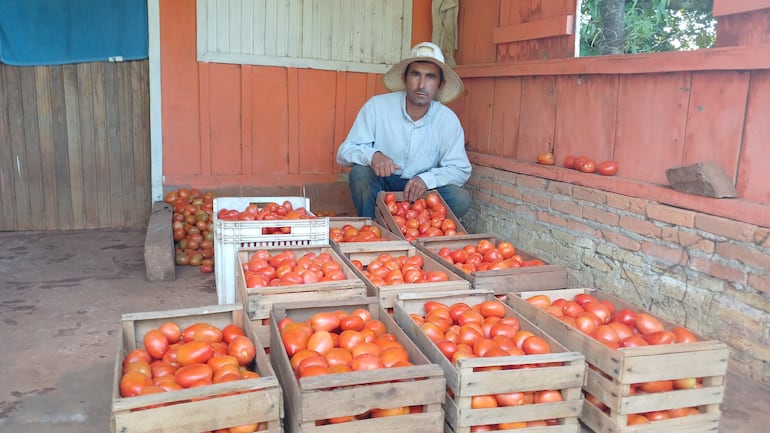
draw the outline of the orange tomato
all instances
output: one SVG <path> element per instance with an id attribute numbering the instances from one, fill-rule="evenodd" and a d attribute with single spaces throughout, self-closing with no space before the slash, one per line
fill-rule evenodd
<path id="1" fill-rule="evenodd" d="M 520 347 L 525 353 L 529 355 L 536 354 L 546 354 L 551 353 L 550 345 L 544 338 L 537 336 L 533 335 L 523 340 L 523 341 Z"/>
<path id="2" fill-rule="evenodd" d="M 543 294 L 541 295 L 537 295 L 527 298 L 526 301 L 531 305 L 538 309 L 543 310 L 552 304 L 549 296 Z"/>
<path id="3" fill-rule="evenodd" d="M 491 301 L 484 301 L 479 304 L 479 311 L 482 316 L 487 317 L 499 317 L 501 318 L 505 316 L 505 308 L 504 304 L 498 301 Z"/>
<path id="4" fill-rule="evenodd" d="M 240 365 L 246 365 L 253 361 L 256 355 L 256 348 L 253 342 L 247 336 L 235 335 L 227 347 L 227 354 L 236 358 Z"/>
<path id="5" fill-rule="evenodd" d="M 477 396 L 472 396 L 471 401 L 471 408 L 475 409 L 484 408 L 493 408 L 498 407 L 497 401 L 494 395 L 475 395 Z"/>
<path id="6" fill-rule="evenodd" d="M 174 322 L 170 321 L 164 323 L 158 328 L 160 331 L 166 338 L 169 344 L 175 343 L 179 341 L 181 337 L 181 330 L 178 324 Z"/>

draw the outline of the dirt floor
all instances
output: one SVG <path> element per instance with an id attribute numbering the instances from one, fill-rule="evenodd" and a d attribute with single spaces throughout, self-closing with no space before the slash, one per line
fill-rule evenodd
<path id="1" fill-rule="evenodd" d="M 4 348 L 0 357 L 0 431 L 4 433 L 36 432 L 77 433 L 105 433 L 109 431 L 113 372 L 119 342 L 117 338 L 121 315 L 127 313 L 195 307 L 217 303 L 214 274 L 201 274 L 196 267 L 176 267 L 176 281 L 155 283 L 146 281 L 143 256 L 144 228 L 137 229 L 60 232 L 0 233 L 0 317 L 2 321 L 0 337 Z M 729 373 L 719 432 L 765 433 L 770 423 L 770 388 Z"/>

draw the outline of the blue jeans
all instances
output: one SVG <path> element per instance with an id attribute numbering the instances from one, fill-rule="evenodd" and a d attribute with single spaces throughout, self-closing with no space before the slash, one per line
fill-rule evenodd
<path id="1" fill-rule="evenodd" d="M 354 164 L 349 175 L 349 185 L 353 202 L 359 216 L 374 219 L 377 193 L 381 191 L 403 191 L 408 179 L 403 179 L 396 175 L 385 177 L 378 177 L 370 167 Z M 469 192 L 461 187 L 454 185 L 448 185 L 436 188 L 437 190 L 454 214 L 459 218 L 466 214 L 471 205 L 471 197 Z"/>

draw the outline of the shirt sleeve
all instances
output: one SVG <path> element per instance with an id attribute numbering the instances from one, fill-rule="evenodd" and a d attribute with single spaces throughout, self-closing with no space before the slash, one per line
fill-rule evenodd
<path id="1" fill-rule="evenodd" d="M 437 167 L 431 169 L 418 175 L 424 181 L 428 189 L 432 189 L 451 184 L 458 186 L 464 185 L 471 175 L 472 167 L 466 153 L 464 139 L 464 132 L 458 120 L 455 117 L 455 122 L 445 122 L 444 126 L 446 133 L 443 138 L 447 144 L 446 149 L 442 154 Z"/>
<path id="2" fill-rule="evenodd" d="M 374 147 L 376 128 L 376 111 L 374 105 L 371 101 L 367 101 L 359 112 L 355 120 L 347 137 L 338 150 L 336 160 L 339 165 L 346 167 L 351 166 L 354 164 L 369 166 L 373 155 L 376 151 Z"/>

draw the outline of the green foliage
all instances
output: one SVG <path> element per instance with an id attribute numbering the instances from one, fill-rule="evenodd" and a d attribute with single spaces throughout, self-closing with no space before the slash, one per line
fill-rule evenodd
<path id="1" fill-rule="evenodd" d="M 580 56 L 599 55 L 599 47 L 602 42 L 602 25 L 598 7 L 600 1 L 624 1 L 625 38 L 624 53 L 638 53 L 691 50 L 712 47 L 716 38 L 715 23 L 710 9 L 670 9 L 670 0 L 583 0 L 581 10 Z"/>

